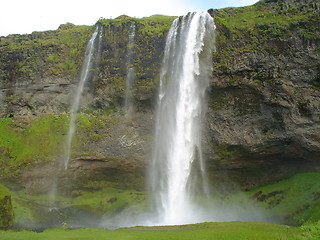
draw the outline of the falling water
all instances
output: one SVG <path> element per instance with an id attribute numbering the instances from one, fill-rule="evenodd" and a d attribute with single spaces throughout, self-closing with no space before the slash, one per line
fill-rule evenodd
<path id="1" fill-rule="evenodd" d="M 148 173 L 148 181 L 150 193 L 150 211 L 139 213 L 140 206 L 136 210 L 135 206 L 124 210 L 113 216 L 107 214 L 102 218 L 101 225 L 112 229 L 122 227 L 128 227 L 140 225 L 148 226 L 161 225 L 177 225 L 203 222 L 232 221 L 266 221 L 259 209 L 252 205 L 252 202 L 238 201 L 224 205 L 212 200 L 206 177 L 206 172 L 201 145 L 202 125 L 207 107 L 205 94 L 209 84 L 209 78 L 212 73 L 212 54 L 215 49 L 215 25 L 213 20 L 207 12 L 195 12 L 174 20 L 167 37 L 162 68 L 160 74 L 160 85 L 157 108 L 154 147 Z"/>
<path id="2" fill-rule="evenodd" d="M 174 20 L 167 37 L 163 63 L 160 78 L 160 89 L 158 101 L 154 151 L 149 173 L 149 179 L 152 198 L 151 208 L 156 210 L 158 224 L 184 224 L 205 221 L 199 210 L 194 198 L 201 192 L 205 195 L 207 188 L 204 163 L 202 158 L 201 143 L 201 127 L 206 108 L 205 93 L 209 83 L 209 77 L 212 71 L 212 53 L 214 49 L 214 42 L 215 26 L 212 17 L 206 12 L 195 12 Z"/>
<path id="3" fill-rule="evenodd" d="M 4 94 L 3 90 L 1 88 L 0 91 L 0 105 L 2 105 L 3 104 Z"/>
<path id="4" fill-rule="evenodd" d="M 86 50 L 84 61 L 81 69 L 81 73 L 79 83 L 75 93 L 71 108 L 70 117 L 69 129 L 66 141 L 65 149 L 64 162 L 64 166 L 67 170 L 70 157 L 72 143 L 72 139 L 74 135 L 76 128 L 76 115 L 78 111 L 81 97 L 85 84 L 92 75 L 92 70 L 94 63 L 94 56 L 99 57 L 101 50 L 102 33 L 102 29 L 97 26 L 95 31 L 92 36 L 87 45 Z M 95 46 L 98 46 L 96 50 Z M 98 35 L 98 40 L 97 38 Z"/>
<path id="5" fill-rule="evenodd" d="M 102 27 L 97 26 L 94 32 L 87 45 L 85 55 L 84 61 L 82 66 L 81 71 L 79 83 L 76 90 L 72 104 L 70 115 L 69 129 L 68 133 L 64 147 L 64 153 L 63 158 L 61 162 L 58 166 L 57 170 L 52 177 L 51 185 L 48 192 L 50 205 L 49 212 L 53 211 L 53 210 L 58 208 L 56 201 L 57 192 L 57 188 L 58 182 L 63 172 L 62 169 L 67 169 L 70 157 L 71 147 L 72 143 L 72 139 L 76 129 L 76 114 L 78 110 L 81 98 L 82 93 L 86 82 L 93 76 L 93 69 L 100 60 L 102 38 L 102 34 L 103 30 Z"/>
<path id="6" fill-rule="evenodd" d="M 128 71 L 126 79 L 126 84 L 125 99 L 124 108 L 125 106 L 126 115 L 127 119 L 131 114 L 132 113 L 133 97 L 133 92 L 132 94 L 135 77 L 135 70 L 133 66 L 132 59 L 135 37 L 135 22 L 132 22 L 131 27 L 130 25 L 129 35 L 128 48 L 127 46 L 128 52 L 127 51 L 128 60 L 127 58 Z"/>

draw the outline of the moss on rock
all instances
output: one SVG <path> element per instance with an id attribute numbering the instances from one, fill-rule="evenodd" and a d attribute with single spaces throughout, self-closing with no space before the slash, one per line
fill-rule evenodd
<path id="1" fill-rule="evenodd" d="M 11 194 L 7 188 L 0 184 L 0 228 L 8 228 L 12 226 L 14 222 L 14 214 L 11 201 Z"/>

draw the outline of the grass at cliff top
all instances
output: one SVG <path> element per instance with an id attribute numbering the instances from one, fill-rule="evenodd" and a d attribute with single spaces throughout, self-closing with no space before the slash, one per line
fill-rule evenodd
<path id="1" fill-rule="evenodd" d="M 294 21 L 305 20 L 317 13 L 313 11 L 302 11 L 297 8 L 291 8 L 285 11 L 280 9 L 279 6 L 274 9 L 270 9 L 269 7 L 259 4 L 261 5 L 256 5 L 238 8 L 228 8 L 220 9 L 218 15 L 214 18 L 221 22 L 225 25 L 231 30 L 238 29 L 243 29 L 250 28 L 258 24 L 277 24 L 285 27 Z"/>
<path id="2" fill-rule="evenodd" d="M 141 227 L 120 229 L 111 231 L 104 229 L 79 229 L 75 230 L 55 229 L 48 229 L 41 233 L 37 233 L 29 231 L 22 231 L 18 232 L 12 231 L 0 231 L 0 239 L 4 239 L 8 240 L 13 239 L 36 240 L 44 239 L 48 240 L 63 239 L 75 239 L 79 240 L 83 239 L 88 240 L 92 239 L 96 240 L 103 239 L 123 239 L 130 240 L 137 239 L 141 240 L 145 239 L 149 240 L 156 239 L 199 239 L 203 240 L 208 239 L 217 239 L 221 240 L 226 239 L 239 240 L 244 239 L 248 240 L 253 239 L 257 239 L 261 240 L 266 239 L 303 239 L 303 229 L 293 228 L 288 226 L 257 222 L 253 223 L 235 222 L 226 222 L 224 223 L 204 223 L 193 225 L 162 227 Z"/>

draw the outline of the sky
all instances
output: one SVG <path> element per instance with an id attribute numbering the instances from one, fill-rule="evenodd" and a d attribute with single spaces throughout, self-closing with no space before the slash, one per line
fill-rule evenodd
<path id="1" fill-rule="evenodd" d="M 213 8 L 217 9 L 227 7 L 237 7 L 251 5 L 259 0 L 159 0 L 161 1 L 148 0 L 56 0 L 0 0 L 0 36 L 6 36 L 10 34 L 20 34 L 31 33 L 35 31 L 55 30 L 62 24 L 69 22 L 78 25 L 93 25 L 101 18 L 114 18 L 124 14 L 133 17 L 143 17 L 158 14 L 177 16 L 184 15 L 191 11 L 199 11 Z"/>

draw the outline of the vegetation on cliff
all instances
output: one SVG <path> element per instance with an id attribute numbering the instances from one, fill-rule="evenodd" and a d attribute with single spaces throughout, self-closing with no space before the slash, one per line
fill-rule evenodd
<path id="1" fill-rule="evenodd" d="M 134 98 L 138 101 L 152 100 L 158 81 L 159 71 L 161 64 L 160 58 L 162 58 L 166 35 L 172 22 L 175 17 L 167 16 L 156 15 L 139 19 L 126 16 L 121 16 L 115 19 L 99 19 L 98 24 L 103 24 L 105 31 L 105 41 L 102 53 L 102 61 L 100 67 L 102 78 L 98 79 L 95 85 L 95 89 L 103 89 L 108 88 L 106 94 L 113 99 L 113 105 L 121 105 L 121 99 L 123 99 L 127 72 L 129 67 L 134 68 L 135 76 Z M 135 37 L 133 46 L 130 47 L 132 62 L 130 66 L 128 64 L 128 45 L 129 31 L 131 24 L 135 24 Z"/>
<path id="2" fill-rule="evenodd" d="M 275 1 L 271 2 L 261 1 L 252 6 L 237 8 L 227 8 L 213 11 L 213 15 L 218 26 L 219 31 L 217 43 L 217 51 L 214 57 L 214 75 L 218 75 L 221 77 L 235 73 L 232 65 L 236 60 L 255 52 L 260 52 L 273 55 L 290 55 L 294 54 L 290 46 L 295 38 L 301 39 L 304 44 L 312 44 L 320 41 L 320 14 L 319 7 L 313 0 L 312 3 L 305 3 L 293 0 L 293 4 L 287 4 L 286 1 Z M 250 78 L 257 81 L 277 81 L 279 77 L 273 72 L 277 69 L 270 69 L 269 72 L 264 71 L 252 62 L 252 66 L 242 66 L 241 75 L 236 74 L 229 80 L 241 82 L 243 78 Z M 320 51 L 318 47 L 316 51 Z"/>
<path id="3" fill-rule="evenodd" d="M 55 208 L 50 208 L 51 200 L 49 194 L 33 195 L 27 194 L 24 190 L 16 191 L 12 196 L 13 201 L 12 202 L 16 218 L 15 222 L 16 226 L 31 228 L 39 228 L 60 227 L 67 226 L 71 228 L 80 227 L 95 227 L 101 224 L 102 217 L 106 218 L 110 218 L 128 207 L 136 206 L 136 212 L 141 212 L 145 210 L 146 206 L 146 198 L 144 192 L 140 192 L 127 188 L 126 190 L 110 187 L 105 187 L 99 188 L 99 185 L 103 184 L 104 186 L 115 186 L 115 183 L 105 181 L 104 183 L 101 182 L 89 185 L 87 184 L 87 190 L 73 190 L 71 196 L 67 196 L 58 195 L 56 199 L 60 206 Z"/>
<path id="4" fill-rule="evenodd" d="M 17 176 L 21 170 L 32 167 L 34 164 L 49 161 L 59 161 L 63 154 L 63 146 L 65 141 L 65 137 L 68 130 L 69 118 L 65 113 L 58 115 L 47 115 L 41 118 L 36 118 L 30 122 L 25 119 L 19 118 L 0 118 L 0 163 L 1 167 L 0 174 L 1 177 L 10 177 Z M 78 155 L 95 155 L 85 146 L 102 138 L 108 129 L 117 122 L 117 116 L 96 116 L 89 114 L 79 114 L 77 121 L 77 130 L 73 148 L 73 152 L 78 152 Z"/>
<path id="5" fill-rule="evenodd" d="M 94 28 L 90 26 L 78 26 L 71 24 L 63 24 L 58 30 L 43 32 L 34 32 L 28 35 L 10 35 L 1 39 L 0 44 L 0 53 L 1 51 L 0 64 L 1 73 L 0 77 L 2 88 L 11 86 L 15 84 L 22 86 L 26 84 L 31 83 L 38 79 L 44 78 L 50 76 L 61 76 L 74 78 L 78 72 L 82 62 L 85 46 Z"/>
<path id="6" fill-rule="evenodd" d="M 48 116 L 34 120 L 32 123 L 25 123 L 16 119 L 8 118 L 0 118 L 0 129 L 1 133 L 0 140 L 0 150 L 1 176 L 14 176 L 19 170 L 32 165 L 37 162 L 51 160 L 57 157 L 63 141 L 63 135 L 67 127 L 67 118 L 66 114 L 61 116 Z"/>
<path id="7" fill-rule="evenodd" d="M 3 228 L 7 228 L 12 226 L 14 222 L 15 217 L 12 205 L 11 198 L 11 194 L 7 188 L 0 184 L 0 229 Z"/>

